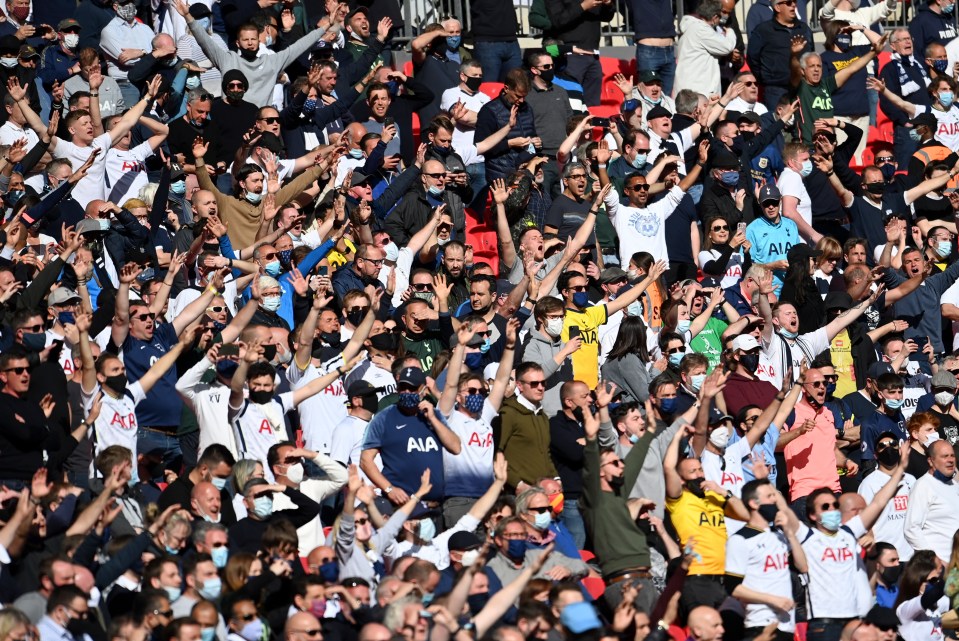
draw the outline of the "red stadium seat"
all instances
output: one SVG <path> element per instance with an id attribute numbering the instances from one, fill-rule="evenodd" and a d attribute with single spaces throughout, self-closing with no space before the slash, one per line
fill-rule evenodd
<path id="1" fill-rule="evenodd" d="M 479 90 L 488 96 L 492 99 L 497 99 L 505 85 L 503 83 L 495 82 L 485 82 L 480 85 Z"/>
<path id="2" fill-rule="evenodd" d="M 494 274 L 499 275 L 499 262 L 497 236 L 495 229 L 486 225 L 481 216 L 468 207 L 465 211 L 466 217 L 466 244 L 471 245 L 473 249 L 474 262 L 486 262 L 492 267 Z M 487 204 L 491 199 L 487 197 Z"/>
<path id="3" fill-rule="evenodd" d="M 404 63 L 402 71 L 408 77 L 413 75 L 414 69 L 412 60 L 409 60 Z"/>
<path id="4" fill-rule="evenodd" d="M 420 144 L 421 134 L 421 126 L 419 117 L 417 113 L 413 112 L 412 114 L 411 125 L 413 136 L 414 148 Z"/>
<path id="5" fill-rule="evenodd" d="M 606 588 L 605 582 L 601 578 L 595 577 L 589 577 L 582 579 L 581 584 L 582 586 L 592 598 L 593 600 L 597 600 L 603 596 Z"/>

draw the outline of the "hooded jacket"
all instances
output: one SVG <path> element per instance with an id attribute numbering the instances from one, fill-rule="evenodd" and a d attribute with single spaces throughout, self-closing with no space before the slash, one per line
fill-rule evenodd
<path id="1" fill-rule="evenodd" d="M 562 349 L 564 345 L 562 341 L 558 339 L 554 340 L 542 331 L 533 329 L 528 333 L 521 358 L 517 362 L 529 361 L 539 364 L 543 369 L 546 380 L 546 390 L 542 404 L 547 415 L 551 417 L 561 410 L 560 389 L 563 383 L 574 380 L 571 360 L 567 357 L 560 366 L 556 364 L 555 357 Z"/>
<path id="2" fill-rule="evenodd" d="M 549 420 L 545 412 L 541 410 L 536 414 L 513 398 L 508 398 L 503 402 L 499 415 L 493 420 L 494 436 L 497 450 L 502 451 L 509 462 L 507 483 L 513 489 L 522 481 L 531 485 L 543 477 L 555 477 L 557 473 L 550 455 L 550 431 Z"/>

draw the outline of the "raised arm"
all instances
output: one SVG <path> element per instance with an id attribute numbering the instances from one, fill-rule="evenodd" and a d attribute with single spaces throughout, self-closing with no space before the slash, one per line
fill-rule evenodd
<path id="1" fill-rule="evenodd" d="M 122 347 L 128 335 L 129 329 L 129 300 L 130 286 L 142 270 L 134 263 L 127 263 L 121 269 L 118 275 L 119 283 L 115 300 L 115 305 L 111 333 L 111 341 L 118 348 Z"/>
<path id="2" fill-rule="evenodd" d="M 437 407 L 444 416 L 450 416 L 454 410 L 455 399 L 459 388 L 459 382 L 465 357 L 466 344 L 474 337 L 474 330 L 466 323 L 462 323 L 457 330 L 457 343 L 453 350 L 447 366 L 446 382 Z"/>
<path id="3" fill-rule="evenodd" d="M 82 375 L 81 382 L 81 391 L 87 394 L 92 393 L 97 383 L 94 358 L 90 344 L 89 330 L 91 325 L 92 315 L 88 313 L 80 313 L 75 316 L 75 322 L 79 336 L 78 347 L 81 358 Z"/>
<path id="4" fill-rule="evenodd" d="M 153 387 L 167 372 L 170 368 L 174 366 L 177 360 L 185 349 L 192 346 L 196 335 L 196 329 L 195 327 L 180 334 L 178 343 L 152 365 L 141 377 L 138 381 L 143 389 L 144 394 L 148 394 Z"/>
<path id="5" fill-rule="evenodd" d="M 840 314 L 832 321 L 826 325 L 827 339 L 831 342 L 836 335 L 855 321 L 872 305 L 885 290 L 885 285 L 881 283 L 869 297 L 851 308 Z"/>
<path id="6" fill-rule="evenodd" d="M 506 213 L 506 202 L 509 196 L 504 179 L 495 179 L 492 183 L 490 188 L 496 212 L 496 219 L 499 256 L 503 265 L 513 267 L 517 258 L 516 250 Z"/>
<path id="7" fill-rule="evenodd" d="M 514 317 L 508 321 L 505 336 L 504 350 L 499 363 L 494 381 L 489 392 L 488 401 L 495 410 L 499 411 L 508 386 L 513 367 L 517 337 L 520 325 L 519 320 Z"/>
<path id="8" fill-rule="evenodd" d="M 159 90 L 162 80 L 161 75 L 155 75 L 147 86 L 145 95 L 133 106 L 125 113 L 110 132 L 111 140 L 111 146 L 116 144 L 122 137 L 126 135 L 140 119 L 148 105 L 153 102 Z"/>

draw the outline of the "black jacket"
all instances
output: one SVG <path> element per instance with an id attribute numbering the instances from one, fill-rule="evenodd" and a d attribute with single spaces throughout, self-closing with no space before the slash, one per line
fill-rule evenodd
<path id="1" fill-rule="evenodd" d="M 791 41 L 793 37 L 800 36 L 804 37 L 807 43 L 805 51 L 812 51 L 813 43 L 812 33 L 808 25 L 798 20 L 789 28 L 774 19 L 762 23 L 755 28 L 749 39 L 747 53 L 747 59 L 751 70 L 762 84 L 784 87 L 790 87 L 791 71 Z"/>

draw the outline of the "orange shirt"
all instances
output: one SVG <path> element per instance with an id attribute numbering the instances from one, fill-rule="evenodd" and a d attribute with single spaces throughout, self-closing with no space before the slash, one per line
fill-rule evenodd
<path id="1" fill-rule="evenodd" d="M 815 427 L 811 432 L 797 437 L 784 448 L 791 501 L 807 496 L 813 491 L 822 487 L 829 487 L 837 492 L 841 491 L 835 454 L 836 434 L 833 413 L 826 407 L 814 408 L 803 398 L 795 406 L 795 420 L 789 431 L 798 430 L 807 419 L 815 420 Z"/>

